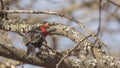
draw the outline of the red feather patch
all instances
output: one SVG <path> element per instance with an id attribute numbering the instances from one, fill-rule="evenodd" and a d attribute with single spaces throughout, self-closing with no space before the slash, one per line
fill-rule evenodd
<path id="1" fill-rule="evenodd" d="M 48 24 L 43 24 L 45 25 L 42 25 L 39 27 L 41 31 L 45 37 L 48 35 L 48 32 L 45 30 L 50 27 L 49 26 Z"/>

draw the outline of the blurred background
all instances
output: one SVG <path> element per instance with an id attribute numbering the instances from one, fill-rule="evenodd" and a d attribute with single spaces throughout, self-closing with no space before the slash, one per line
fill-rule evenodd
<path id="1" fill-rule="evenodd" d="M 74 17 L 82 23 L 91 31 L 95 33 L 97 32 L 98 25 L 99 19 L 99 0 L 3 0 L 6 7 L 7 6 L 8 6 L 10 10 L 32 10 L 47 11 L 51 11 L 62 12 L 68 14 L 69 14 Z M 101 31 L 99 37 L 104 43 L 108 45 L 108 48 L 104 48 L 106 52 L 110 55 L 115 57 L 119 57 L 120 55 L 120 34 L 120 0 L 102 0 L 102 12 L 101 17 L 102 15 L 101 26 Z M 43 20 L 51 22 L 55 22 L 64 24 L 68 26 L 72 26 L 78 31 L 84 34 L 86 33 L 76 24 L 72 21 L 67 20 L 69 19 L 62 18 L 58 16 L 42 14 L 10 14 L 9 13 L 8 18 L 13 19 L 18 19 L 23 20 L 27 22 L 34 22 L 37 20 Z M 68 49 L 74 47 L 76 43 L 67 38 L 62 36 L 58 36 L 54 35 L 55 36 L 49 36 L 47 37 L 48 45 L 49 45 L 54 49 L 59 50 L 63 50 Z M 20 42 L 22 41 L 22 37 L 15 33 L 11 32 L 7 32 L 0 30 L 1 33 L 0 36 L 3 39 L 0 39 L 1 42 L 6 42 L 4 43 L 12 44 L 14 47 L 25 50 L 28 49 Z M 22 68 L 20 67 L 29 68 L 42 68 L 40 67 L 39 67 L 27 64 L 23 64 L 23 66 L 21 66 L 21 63 L 17 61 L 12 60 L 1 57 L 0 58 L 0 64 L 1 68 Z"/>

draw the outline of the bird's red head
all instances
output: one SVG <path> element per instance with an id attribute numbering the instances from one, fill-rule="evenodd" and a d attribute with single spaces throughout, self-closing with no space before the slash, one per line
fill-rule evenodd
<path id="1" fill-rule="evenodd" d="M 39 28 L 45 37 L 49 34 L 48 33 L 46 29 L 50 27 L 51 26 L 47 23 L 45 24 L 44 24 L 40 26 L 39 27 Z"/>

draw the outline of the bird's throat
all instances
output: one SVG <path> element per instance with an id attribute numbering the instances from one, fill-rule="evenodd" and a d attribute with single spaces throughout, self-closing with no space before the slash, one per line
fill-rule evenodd
<path id="1" fill-rule="evenodd" d="M 43 26 L 41 26 L 39 27 L 41 31 L 45 37 L 49 34 L 48 33 L 45 27 Z"/>

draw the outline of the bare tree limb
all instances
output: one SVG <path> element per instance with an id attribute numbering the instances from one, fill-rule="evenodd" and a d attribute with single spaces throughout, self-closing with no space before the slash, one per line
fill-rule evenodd
<path id="1" fill-rule="evenodd" d="M 50 27 L 53 27 L 57 29 L 54 33 L 50 33 L 53 35 L 61 35 L 71 39 L 74 42 L 81 45 L 77 45 L 74 49 L 73 47 L 72 50 L 68 50 L 67 54 L 63 57 L 66 52 L 64 54 L 61 51 L 59 55 L 53 52 L 52 53 L 44 52 L 41 49 L 40 51 L 42 52 L 38 52 L 36 56 L 31 58 L 28 58 L 25 53 L 24 51 L 14 48 L 6 46 L 8 45 L 2 44 L 0 42 L 0 55 L 4 57 L 13 59 L 27 63 L 40 66 L 47 67 L 55 68 L 55 66 L 58 62 L 58 67 L 60 63 L 60 68 L 100 68 L 98 67 L 103 68 L 103 67 L 110 68 L 118 68 L 120 67 L 120 63 L 119 59 L 108 56 L 106 56 L 100 51 L 98 47 L 95 47 L 96 43 L 98 42 L 99 45 L 105 45 L 98 37 L 95 33 L 92 32 L 83 25 L 80 21 L 69 15 L 65 14 L 62 12 L 55 12 L 41 11 L 23 10 L 7 10 L 1 9 L 0 12 L 1 14 L 2 12 L 4 16 L 6 13 L 6 17 L 3 16 L 1 20 L 0 18 L 0 29 L 11 31 L 14 31 L 20 33 L 18 34 L 23 33 L 42 24 L 41 22 L 37 23 L 26 23 L 25 21 L 15 20 L 6 20 L 2 19 L 7 17 L 7 13 L 11 14 L 14 13 L 21 13 L 38 14 L 44 14 L 55 15 L 63 17 L 75 22 L 77 24 L 87 33 L 93 37 L 95 41 L 96 42 L 92 43 L 87 39 L 85 38 L 88 38 L 81 33 L 75 30 L 74 28 L 66 26 L 62 24 L 58 24 L 53 22 L 47 22 L 43 21 L 43 23 L 50 23 L 48 24 L 52 26 Z M 90 50 L 89 52 L 88 50 L 89 54 L 91 50 L 95 57 L 95 59 L 85 60 L 86 59 L 77 58 L 73 59 L 65 58 L 69 55 L 70 57 L 70 53 L 77 49 Z M 99 0 L 99 19 L 98 36 L 100 31 L 101 25 L 101 1 L 103 0 Z M 111 1 L 111 0 L 107 0 L 111 3 L 119 7 L 119 5 L 114 2 Z M 86 5 L 90 4 L 91 4 L 90 2 L 88 3 L 86 3 Z M 1 3 L 3 4 L 2 1 Z M 60 55 L 62 54 L 63 54 L 64 55 Z M 94 2 L 93 0 L 92 2 Z M 4 6 L 3 7 L 4 9 Z"/>
<path id="2" fill-rule="evenodd" d="M 7 13 L 1 12 L 0 11 L 0 16 L 3 20 L 4 17 L 7 21 L 8 20 Z M 0 8 L 1 10 L 5 10 L 5 8 L 3 0 L 0 0 L 0 5 L 1 3 Z M 7 10 L 9 10 L 8 6 L 6 9 Z"/>
<path id="3" fill-rule="evenodd" d="M 43 53 L 38 55 L 38 57 L 35 57 L 31 58 L 31 59 L 26 56 L 24 55 L 26 55 L 25 52 L 14 48 L 8 47 L 8 50 L 7 50 L 1 46 L 3 45 L 1 43 L 0 48 L 0 55 L 4 57 L 13 59 L 27 63 L 40 66 L 50 67 L 54 68 L 55 66 L 59 61 L 62 57 L 57 57 L 57 56 L 55 53 L 54 56 L 55 57 L 59 58 L 58 59 L 57 61 L 55 58 L 51 58 L 50 59 L 51 55 L 53 56 L 53 54 L 50 54 L 48 56 L 48 52 L 47 54 Z M 83 41 L 81 40 L 85 38 L 85 36 L 84 35 L 77 31 L 73 28 L 68 26 L 66 26 L 62 24 L 51 22 L 45 22 L 50 24 L 48 25 L 51 25 L 51 27 L 58 29 L 52 34 L 65 36 L 69 38 L 73 41 L 77 43 L 79 43 L 79 41 Z M 25 32 L 42 24 L 41 22 L 37 23 L 38 24 L 34 23 L 27 23 L 23 21 L 17 20 L 2 20 L 4 19 L 0 20 L 1 28 L 4 29 L 12 31 L 23 32 Z M 75 62 L 76 63 L 81 63 L 78 65 L 77 64 L 76 66 L 79 67 L 81 67 L 79 66 L 80 65 L 84 63 L 85 64 L 81 66 L 82 67 L 82 66 L 85 67 L 85 65 L 90 66 L 91 64 L 91 62 L 95 64 L 96 64 L 96 61 L 93 62 L 93 60 L 89 60 L 83 61 L 79 59 L 76 59 L 70 60 L 68 58 L 64 59 L 64 62 L 60 63 L 64 65 L 63 66 L 69 67 L 69 68 L 73 66 L 74 67 L 75 67 Z M 79 45 L 83 46 L 90 45 L 91 43 L 90 41 L 86 39 L 86 40 Z M 95 51 L 96 49 L 98 54 L 100 53 L 98 49 L 96 48 L 94 48 Z M 98 62 L 101 62 L 103 65 L 104 63 L 100 61 L 98 60 Z M 96 66 L 100 65 L 98 64 L 96 65 L 94 66 Z M 100 57 L 102 58 L 105 56 Z M 112 59 L 110 62 L 110 64 L 112 60 L 113 61 Z M 107 60 L 105 59 L 104 59 L 105 61 Z M 89 61 L 90 63 L 90 64 L 88 63 Z M 106 58 L 109 59 L 111 58 Z M 98 59 L 100 58 L 96 58 Z M 54 63 L 53 61 L 54 59 Z M 46 62 L 50 62 L 48 63 Z M 60 66 L 62 66 L 61 64 Z M 50 63 L 51 62 L 51 65 Z"/>
<path id="4" fill-rule="evenodd" d="M 4 10 L 4 5 L 3 0 L 0 0 L 0 9 L 3 10 Z M 4 18 L 4 13 L 0 12 L 0 17 L 3 18 Z"/>
<path id="5" fill-rule="evenodd" d="M 102 0 L 99 0 L 99 23 L 97 35 L 99 38 L 99 34 L 101 29 L 101 6 Z"/>
<path id="6" fill-rule="evenodd" d="M 0 9 L 3 10 L 4 10 L 4 5 L 3 0 L 0 0 L 1 5 Z"/>
<path id="7" fill-rule="evenodd" d="M 57 12 L 43 11 L 39 11 L 25 10 L 1 10 L 0 12 L 7 13 L 11 13 L 9 14 L 16 13 L 22 13 L 35 14 L 43 14 L 56 15 L 62 17 L 64 17 L 70 20 L 75 22 L 77 24 L 84 30 L 88 33 L 89 36 L 91 34 L 95 40 L 96 40 L 103 45 L 106 46 L 106 44 L 101 41 L 96 35 L 96 34 L 87 29 L 83 24 L 73 17 L 69 15 L 65 14 L 61 13 L 63 12 L 59 13 Z"/>
<path id="8" fill-rule="evenodd" d="M 34 57 L 28 58 L 23 50 L 21 50 L 14 48 L 8 46 L 4 44 L 0 44 L 0 56 L 2 56 L 8 58 L 9 58 L 20 61 L 31 64 L 39 66 L 47 67 L 51 68 L 55 68 L 55 64 L 57 64 L 57 63 L 60 59 L 60 57 L 55 54 L 51 54 L 53 53 L 49 54 L 49 55 L 44 52 L 40 54 L 39 55 L 38 57 Z M 61 63 L 61 64 L 60 68 L 75 68 L 73 67 L 78 68 L 83 68 L 87 67 L 88 68 L 92 68 L 96 67 L 101 68 L 105 67 L 112 68 L 119 68 L 120 66 L 120 62 L 119 64 L 120 60 L 118 58 L 114 58 L 109 56 L 104 56 L 104 57 L 100 59 L 96 59 L 84 60 L 84 61 L 81 59 L 76 59 L 78 58 L 74 59 L 67 59 L 69 58 L 64 59 L 64 63 Z"/>
<path id="9" fill-rule="evenodd" d="M 65 26 L 65 25 L 53 22 L 47 22 L 43 21 L 38 23 L 25 23 L 24 21 L 16 20 L 1 20 L 1 24 L 0 22 L 2 28 L 0 29 L 3 29 L 17 32 L 22 33 L 27 32 L 25 31 L 31 30 L 31 29 L 41 25 L 43 23 L 49 23 L 50 26 L 51 24 L 51 28 L 56 28 L 57 29 L 53 34 L 57 35 L 61 35 L 69 38 L 76 43 L 79 43 L 80 40 L 81 42 L 82 38 L 83 40 L 85 36 L 79 32 L 74 29 L 73 27 Z M 90 45 L 90 47 L 92 46 L 90 44 L 92 43 L 90 41 L 86 39 L 85 41 L 80 44 L 82 45 L 82 49 L 88 48 L 86 47 Z M 79 47 L 80 48 L 81 50 L 81 47 Z"/>
<path id="10" fill-rule="evenodd" d="M 116 3 L 111 0 L 106 0 L 109 2 L 114 5 L 118 7 L 120 7 L 120 5 Z"/>
<path id="11" fill-rule="evenodd" d="M 12 48 L 12 47 L 10 47 L 4 44 L 0 44 L 0 55 L 7 58 L 10 58 L 16 60 L 24 62 L 24 63 L 28 63 L 33 65 L 37 65 L 37 66 L 43 66 L 43 67 L 52 67 L 53 68 L 54 67 L 54 64 L 51 63 L 51 64 L 48 62 L 43 61 L 46 59 L 47 60 L 51 59 L 51 57 L 49 57 L 50 55 L 46 55 L 48 57 L 44 59 L 44 54 L 42 54 L 42 60 L 36 57 L 31 57 L 30 59 L 29 57 L 26 55 L 25 51 L 22 50 L 19 50 L 20 49 Z M 57 57 L 57 55 L 53 55 Z M 57 62 L 54 60 L 55 62 Z M 58 60 L 60 60 L 58 59 Z M 44 60 L 43 59 L 44 59 Z"/>

